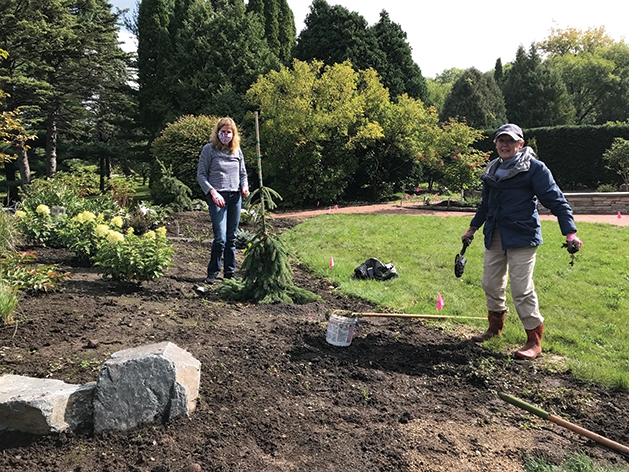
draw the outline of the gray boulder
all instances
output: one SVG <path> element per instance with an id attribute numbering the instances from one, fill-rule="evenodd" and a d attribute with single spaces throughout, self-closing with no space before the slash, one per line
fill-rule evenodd
<path id="1" fill-rule="evenodd" d="M 0 379 L 0 431 L 5 430 L 19 431 L 34 434 L 42 434 L 59 433 L 68 430 L 74 430 L 91 427 L 92 419 L 92 402 L 94 394 L 95 382 L 83 385 L 69 384 L 59 380 L 34 378 L 15 375 L 2 375 Z"/>
<path id="2" fill-rule="evenodd" d="M 113 354 L 103 365 L 100 371 L 93 403 L 94 411 L 94 430 L 96 434 L 106 431 L 121 431 L 131 429 L 137 426 L 158 422 L 164 423 L 176 417 L 188 415 L 195 409 L 200 381 L 200 362 L 189 353 L 169 342 L 155 344 L 124 350 Z"/>

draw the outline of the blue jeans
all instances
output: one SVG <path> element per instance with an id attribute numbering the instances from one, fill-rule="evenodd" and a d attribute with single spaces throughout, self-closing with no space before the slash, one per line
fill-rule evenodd
<path id="1" fill-rule="evenodd" d="M 222 208 L 215 205 L 209 195 L 207 198 L 214 237 L 211 248 L 210 260 L 208 265 L 207 276 L 214 276 L 218 275 L 221 269 L 221 260 L 224 256 L 224 274 L 233 274 L 236 267 L 236 245 L 235 245 L 240 218 L 242 201 L 240 192 L 219 192 L 225 200 L 226 204 Z"/>

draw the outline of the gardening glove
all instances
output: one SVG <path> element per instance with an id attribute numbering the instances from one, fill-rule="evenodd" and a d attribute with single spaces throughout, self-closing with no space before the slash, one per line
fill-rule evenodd
<path id="1" fill-rule="evenodd" d="M 463 234 L 462 239 L 463 244 L 470 245 L 474 238 L 474 235 L 476 231 L 477 230 L 469 226 L 469 229 Z"/>
<path id="2" fill-rule="evenodd" d="M 211 198 L 214 204 L 219 207 L 222 208 L 224 207 L 226 203 L 224 199 L 221 195 L 220 193 L 215 190 L 211 190 L 210 192 Z"/>
<path id="3" fill-rule="evenodd" d="M 582 245 L 582 243 L 579 238 L 577 238 L 575 233 L 570 233 L 566 235 L 566 242 L 563 246 L 567 248 L 567 251 L 571 254 L 573 254 L 579 251 L 579 250 Z"/>

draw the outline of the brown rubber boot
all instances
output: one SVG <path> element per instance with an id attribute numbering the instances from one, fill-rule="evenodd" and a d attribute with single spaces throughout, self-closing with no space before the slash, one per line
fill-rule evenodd
<path id="1" fill-rule="evenodd" d="M 489 311 L 488 314 L 489 327 L 486 332 L 476 335 L 472 336 L 472 341 L 477 342 L 483 342 L 495 336 L 499 336 L 502 330 L 506 316 L 506 311 L 502 312 L 497 312 Z"/>
<path id="2" fill-rule="evenodd" d="M 543 323 L 536 328 L 531 330 L 526 330 L 527 338 L 527 343 L 519 350 L 515 354 L 516 357 L 524 359 L 535 359 L 542 351 L 541 345 L 541 341 L 543 329 Z"/>

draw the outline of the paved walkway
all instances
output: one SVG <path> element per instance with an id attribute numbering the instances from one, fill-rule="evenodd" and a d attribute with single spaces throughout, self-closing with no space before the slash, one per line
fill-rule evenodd
<path id="1" fill-rule="evenodd" d="M 327 213 L 389 214 L 418 215 L 435 215 L 444 217 L 451 216 L 467 216 L 471 219 L 473 215 L 473 211 L 460 211 L 438 210 L 431 208 L 425 208 L 422 204 L 410 203 L 401 205 L 398 203 L 387 203 L 361 206 L 335 207 L 327 207 L 322 209 L 291 212 L 277 212 L 272 215 L 277 218 L 307 218 Z M 606 223 L 618 226 L 629 226 L 629 215 L 623 215 L 613 214 L 609 215 L 603 214 L 575 214 L 574 218 L 576 222 Z M 555 216 L 551 215 L 540 215 L 541 220 L 556 220 Z"/>

